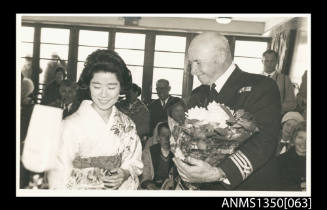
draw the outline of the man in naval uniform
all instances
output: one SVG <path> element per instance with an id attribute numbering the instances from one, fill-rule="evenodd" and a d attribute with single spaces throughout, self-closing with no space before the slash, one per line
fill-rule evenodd
<path id="1" fill-rule="evenodd" d="M 278 87 L 274 81 L 262 75 L 252 74 L 242 71 L 233 61 L 227 39 L 223 36 L 217 33 L 211 32 L 207 32 L 199 35 L 193 39 L 188 50 L 188 58 L 191 65 L 191 73 L 197 76 L 202 85 L 192 91 L 191 97 L 187 101 L 188 108 L 197 106 L 206 107 L 210 101 L 214 101 L 224 104 L 234 110 L 243 109 L 253 115 L 260 131 L 245 141 L 234 153 L 223 160 L 218 167 L 213 167 L 204 161 L 188 158 L 186 162 L 174 157 L 174 162 L 183 181 L 191 183 L 201 183 L 200 190 L 249 190 L 253 191 L 262 190 L 278 190 L 278 175 L 275 153 L 278 140 L 278 135 L 280 131 L 281 111 L 281 102 Z"/>

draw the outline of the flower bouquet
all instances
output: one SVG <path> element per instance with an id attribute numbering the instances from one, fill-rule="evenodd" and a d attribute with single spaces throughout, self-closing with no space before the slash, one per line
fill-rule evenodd
<path id="1" fill-rule="evenodd" d="M 184 160 L 188 157 L 203 160 L 213 166 L 217 166 L 226 156 L 232 154 L 241 143 L 259 130 L 251 114 L 242 110 L 233 111 L 223 104 L 212 102 L 206 107 L 208 109 L 196 107 L 191 109 L 186 113 L 187 117 L 185 124 L 181 126 L 169 116 L 168 121 L 172 134 L 170 141 L 171 150 L 177 158 Z"/>

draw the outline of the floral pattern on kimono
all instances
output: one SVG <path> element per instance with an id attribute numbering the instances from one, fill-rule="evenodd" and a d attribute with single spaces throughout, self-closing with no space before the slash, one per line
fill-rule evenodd
<path id="1" fill-rule="evenodd" d="M 149 111 L 147 107 L 141 100 L 137 99 L 131 104 L 129 103 L 127 99 L 120 101 L 117 105 L 118 109 L 128 116 L 133 120 L 136 125 L 137 132 L 140 137 L 141 137 L 148 134 L 150 130 L 150 115 Z"/>
<path id="2" fill-rule="evenodd" d="M 121 156 L 120 168 L 130 171 L 130 176 L 122 184 L 118 189 L 131 190 L 136 190 L 139 184 L 138 176 L 143 172 L 143 164 L 141 158 L 142 150 L 140 140 L 136 132 L 135 125 L 131 119 L 120 111 L 114 106 L 108 122 L 106 124 L 98 113 L 94 109 L 91 105 L 93 101 L 85 100 L 74 114 L 66 118 L 63 122 L 63 127 L 62 136 L 57 159 L 57 167 L 51 173 L 49 180 L 50 188 L 60 189 L 105 189 L 102 179 L 108 171 L 104 168 L 92 167 L 82 169 L 73 167 L 73 160 L 77 157 L 85 158 L 112 157 Z"/>

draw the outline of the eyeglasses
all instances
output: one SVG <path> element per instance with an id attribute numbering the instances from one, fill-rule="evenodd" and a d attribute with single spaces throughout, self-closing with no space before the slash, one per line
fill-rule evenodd
<path id="1" fill-rule="evenodd" d="M 169 88 L 167 87 L 156 87 L 157 92 L 158 91 L 163 90 L 167 90 Z"/>

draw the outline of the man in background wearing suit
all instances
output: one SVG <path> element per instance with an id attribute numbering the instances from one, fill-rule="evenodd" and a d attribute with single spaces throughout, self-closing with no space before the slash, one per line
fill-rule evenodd
<path id="1" fill-rule="evenodd" d="M 278 59 L 278 55 L 275 51 L 271 50 L 268 50 L 263 53 L 263 57 L 262 61 L 264 66 L 264 75 L 269 77 L 276 81 L 278 87 L 280 92 L 282 110 L 281 114 L 283 115 L 288 112 L 290 111 L 294 111 L 297 105 L 294 90 L 293 84 L 288 76 L 283 74 L 276 71 L 276 67 Z"/>
<path id="2" fill-rule="evenodd" d="M 159 99 L 154 100 L 149 106 L 150 116 L 150 130 L 151 134 L 150 134 L 152 137 L 153 131 L 158 122 L 168 121 L 167 109 L 169 106 L 175 103 L 181 99 L 170 95 L 169 94 L 171 88 L 169 84 L 169 81 L 165 79 L 159 79 L 156 83 L 156 88 L 158 95 Z"/>
<path id="3" fill-rule="evenodd" d="M 173 158 L 180 175 L 183 181 L 191 183 L 201 183 L 200 190 L 278 190 L 279 184 L 278 185 L 277 163 L 275 155 L 276 147 L 278 140 L 278 135 L 280 131 L 281 107 L 280 97 L 277 85 L 274 81 L 262 75 L 251 74 L 242 71 L 233 61 L 228 41 L 225 37 L 217 33 L 209 32 L 198 35 L 193 39 L 188 50 L 188 58 L 191 65 L 191 73 L 197 76 L 202 85 L 192 91 L 192 95 L 187 102 L 189 108 L 196 106 L 206 107 L 210 101 L 214 101 L 224 104 L 234 110 L 242 109 L 252 114 L 261 132 L 255 134 L 248 139 L 232 154 L 224 159 L 218 167 L 214 167 L 203 161 L 191 158 L 187 158 L 188 164 L 176 158 Z"/>

